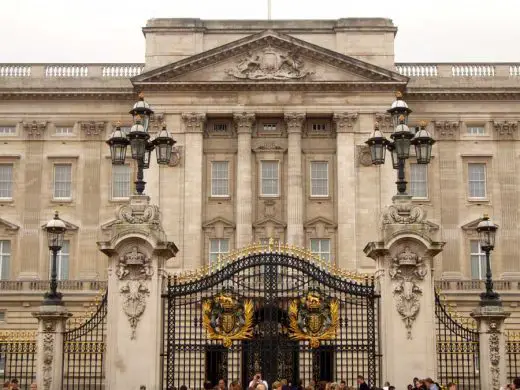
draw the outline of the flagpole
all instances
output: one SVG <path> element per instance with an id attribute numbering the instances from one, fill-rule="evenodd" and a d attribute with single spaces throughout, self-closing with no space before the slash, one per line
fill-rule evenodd
<path id="1" fill-rule="evenodd" d="M 268 20 L 271 20 L 271 0 L 267 0 L 268 4 Z"/>

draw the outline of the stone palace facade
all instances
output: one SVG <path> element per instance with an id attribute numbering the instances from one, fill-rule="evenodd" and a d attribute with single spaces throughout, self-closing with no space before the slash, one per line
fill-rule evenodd
<path id="1" fill-rule="evenodd" d="M 394 61 L 394 39 L 397 29 L 390 19 L 349 19 L 293 21 L 205 21 L 198 19 L 152 19 L 143 29 L 146 45 L 145 64 L 0 64 L 0 326 L 4 328 L 32 328 L 37 322 L 31 315 L 48 286 L 50 258 L 43 227 L 57 209 L 68 226 L 66 242 L 58 258 L 60 288 L 70 309 L 78 314 L 89 310 L 89 304 L 106 284 L 107 259 L 96 247 L 114 221 L 114 211 L 132 194 L 136 168 L 128 158 L 126 166 L 112 167 L 106 140 L 118 122 L 129 128 L 132 117 L 127 113 L 141 91 L 155 111 L 151 130 L 156 133 L 164 123 L 178 143 L 169 167 L 152 164 L 145 174 L 146 192 L 160 208 L 166 234 L 178 245 L 179 253 L 167 263 L 171 271 L 203 267 L 223 254 L 253 242 L 287 242 L 308 248 L 341 267 L 363 273 L 372 273 L 375 263 L 363 254 L 364 245 L 377 238 L 380 211 L 396 193 L 396 175 L 389 161 L 381 167 L 372 166 L 366 142 L 377 121 L 388 137 L 392 130 L 387 110 L 400 89 L 412 111 L 411 128 L 425 120 L 435 140 L 432 163 L 426 166 L 407 160 L 407 178 L 413 201 L 426 207 L 433 229 L 439 229 L 446 244 L 435 266 L 436 285 L 463 313 L 473 309 L 484 286 L 484 255 L 477 244 L 476 223 L 485 212 L 499 225 L 497 249 L 492 253 L 493 275 L 507 309 L 514 312 L 508 323 L 510 328 L 519 327 L 520 267 L 520 133 L 520 64 L 485 63 L 471 64 L 402 64 Z"/>

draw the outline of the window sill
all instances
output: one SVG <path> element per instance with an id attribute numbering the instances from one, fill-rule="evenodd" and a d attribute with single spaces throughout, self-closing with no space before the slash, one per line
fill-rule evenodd
<path id="1" fill-rule="evenodd" d="M 330 195 L 324 196 L 314 196 L 310 195 L 309 198 L 309 200 L 314 201 L 329 201 L 331 200 L 331 196 Z"/>
<path id="2" fill-rule="evenodd" d="M 259 195 L 259 198 L 262 199 L 281 199 L 281 195 L 261 195 L 263 194 Z"/>
<path id="3" fill-rule="evenodd" d="M 73 199 L 71 198 L 65 199 L 53 198 L 52 200 L 51 198 L 51 203 L 57 204 L 62 203 L 73 203 Z"/>
<path id="4" fill-rule="evenodd" d="M 129 202 L 130 198 L 130 197 L 123 197 L 121 198 L 113 198 L 109 199 L 109 203 L 115 203 L 119 204 L 121 203 L 125 203 Z"/>
<path id="5" fill-rule="evenodd" d="M 467 202 L 469 202 L 471 204 L 486 203 L 486 204 L 490 203 L 490 199 L 488 198 L 467 198 Z"/>
<path id="6" fill-rule="evenodd" d="M 0 198 L 0 203 L 5 203 L 7 204 L 14 203 L 14 199 L 12 198 Z"/>
<path id="7" fill-rule="evenodd" d="M 208 200 L 212 202 L 229 201 L 231 200 L 231 196 L 227 195 L 229 196 L 210 196 L 209 195 Z"/>
<path id="8" fill-rule="evenodd" d="M 418 197 L 412 197 L 412 202 L 415 203 L 431 203 L 431 201 L 428 197 L 424 198 Z"/>

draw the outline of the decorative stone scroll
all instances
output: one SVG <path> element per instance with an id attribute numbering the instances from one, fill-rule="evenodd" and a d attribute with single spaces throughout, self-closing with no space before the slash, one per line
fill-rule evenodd
<path id="1" fill-rule="evenodd" d="M 286 113 L 284 114 L 284 118 L 286 125 L 288 134 L 289 133 L 301 133 L 303 124 L 305 120 L 306 116 L 305 113 Z"/>
<path id="2" fill-rule="evenodd" d="M 124 222 L 132 224 L 154 223 L 159 224 L 159 210 L 158 206 L 154 205 L 147 204 L 143 209 L 137 208 L 133 205 L 123 205 L 117 209 L 116 213 L 116 217 L 119 222 Z"/>
<path id="3" fill-rule="evenodd" d="M 335 113 L 333 116 L 333 122 L 335 123 L 336 131 L 337 133 L 348 132 L 352 131 L 354 125 L 358 118 L 358 113 Z"/>
<path id="4" fill-rule="evenodd" d="M 283 51 L 269 46 L 265 48 L 254 52 L 250 52 L 238 62 L 235 68 L 226 70 L 227 74 L 238 79 L 261 80 L 279 80 L 302 79 L 314 73 L 304 68 L 304 63 L 300 56 L 295 52 L 291 52 Z"/>
<path id="5" fill-rule="evenodd" d="M 495 121 L 494 120 L 493 125 L 500 139 L 501 138 L 509 139 L 514 136 L 515 133 L 518 127 L 518 123 L 515 121 Z"/>
<path id="6" fill-rule="evenodd" d="M 458 137 L 458 133 L 460 128 L 460 121 L 435 121 L 434 123 L 436 135 L 437 139 L 455 139 Z"/>
<path id="7" fill-rule="evenodd" d="M 188 133 L 202 133 L 204 129 L 204 125 L 206 121 L 206 114 L 202 113 L 183 113 L 181 116 L 185 126 L 185 131 Z"/>
<path id="8" fill-rule="evenodd" d="M 123 302 L 122 306 L 124 312 L 127 316 L 131 327 L 131 339 L 136 339 L 136 331 L 139 320 L 146 308 L 146 299 L 150 292 L 146 281 L 150 279 L 154 272 L 151 266 L 151 259 L 139 251 L 137 246 L 133 246 L 130 252 L 120 256 L 116 272 L 118 279 L 124 282 L 118 291 L 123 297 Z"/>
<path id="9" fill-rule="evenodd" d="M 391 114 L 387 113 L 376 113 L 375 116 L 375 120 L 379 125 L 381 131 L 384 132 L 392 132 L 393 130 L 393 126 Z"/>
<path id="10" fill-rule="evenodd" d="M 252 128 L 255 121 L 255 114 L 253 113 L 241 113 L 239 114 L 237 113 L 233 115 L 233 118 L 237 133 L 250 133 L 252 132 Z"/>
<path id="11" fill-rule="evenodd" d="M 412 327 L 420 309 L 420 297 L 422 294 L 422 290 L 418 283 L 423 280 L 427 273 L 427 268 L 422 259 L 414 252 L 409 247 L 405 247 L 404 250 L 392 259 L 392 263 L 389 269 L 389 276 L 394 282 L 393 290 L 396 308 L 404 322 L 407 330 L 407 338 L 412 340 Z"/>
<path id="12" fill-rule="evenodd" d="M 410 202 L 394 202 L 394 204 L 390 205 L 383 211 L 381 221 L 382 226 L 389 224 L 401 224 L 422 223 L 426 221 L 427 213 L 425 209 L 418 205 L 415 205 Z"/>
<path id="13" fill-rule="evenodd" d="M 43 388 L 45 390 L 50 390 L 52 384 L 53 374 L 54 347 L 55 339 L 55 333 L 56 327 L 54 321 L 44 321 L 43 328 L 43 368 L 42 366 Z"/>
<path id="14" fill-rule="evenodd" d="M 100 134 L 105 130 L 106 124 L 105 122 L 100 122 L 91 121 L 87 122 L 81 122 L 80 125 L 81 130 L 84 131 L 87 136 L 96 136 Z"/>
<path id="15" fill-rule="evenodd" d="M 26 131 L 29 137 L 37 138 L 38 137 L 42 136 L 47 126 L 47 122 L 41 122 L 34 121 L 30 122 L 24 122 L 23 125 L 24 130 Z"/>

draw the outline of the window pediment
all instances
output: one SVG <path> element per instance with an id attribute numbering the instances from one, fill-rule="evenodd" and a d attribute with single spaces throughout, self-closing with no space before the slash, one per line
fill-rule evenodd
<path id="1" fill-rule="evenodd" d="M 467 236 L 472 237 L 478 237 L 477 229 L 478 225 L 481 221 L 480 217 L 477 219 L 473 220 L 461 226 L 461 229 L 465 232 Z"/>
<path id="2" fill-rule="evenodd" d="M 266 217 L 254 223 L 253 226 L 254 228 L 264 227 L 270 224 L 276 227 L 282 228 L 286 228 L 286 223 L 278 219 L 271 217 Z"/>
<path id="3" fill-rule="evenodd" d="M 0 229 L 4 231 L 4 232 L 8 234 L 12 234 L 16 233 L 19 229 L 19 226 L 13 223 L 6 220 L 7 219 L 0 218 Z"/>
<path id="4" fill-rule="evenodd" d="M 216 217 L 202 224 L 202 228 L 206 233 L 208 237 L 213 238 L 228 238 L 232 237 L 235 227 L 234 223 L 224 218 L 220 217 Z"/>

